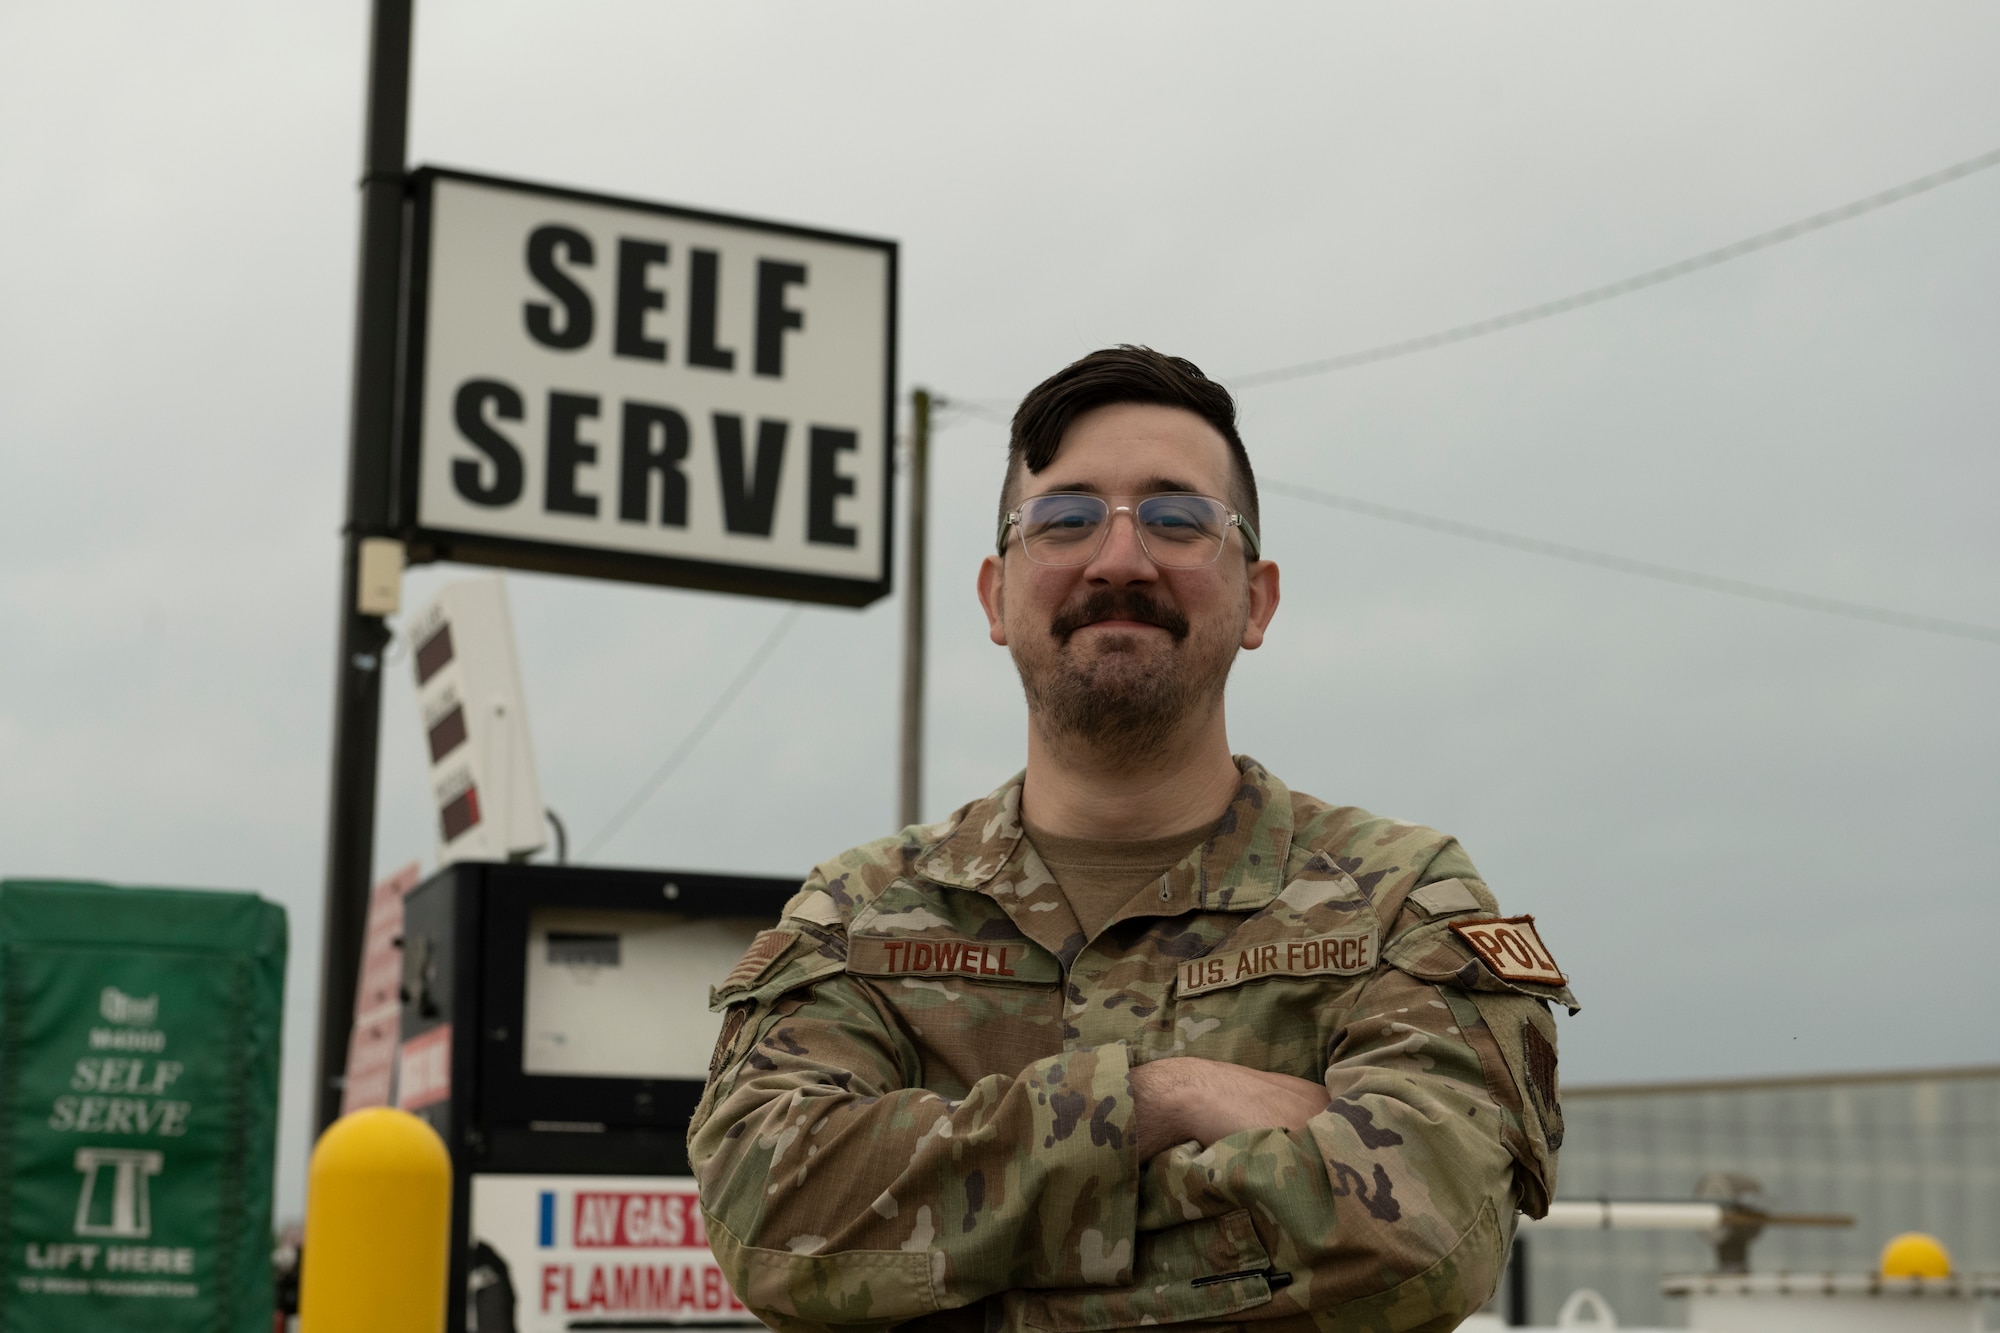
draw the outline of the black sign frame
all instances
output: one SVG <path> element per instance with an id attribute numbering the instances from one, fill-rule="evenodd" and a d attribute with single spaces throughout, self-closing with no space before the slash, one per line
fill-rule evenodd
<path id="1" fill-rule="evenodd" d="M 897 389 L 899 245 L 891 240 L 425 165 L 410 173 L 404 324 L 401 349 L 391 508 L 393 529 L 404 543 L 409 564 L 443 561 L 859 608 L 892 593 L 895 544 L 895 426 Z M 424 526 L 418 518 L 434 189 L 443 180 L 697 222 L 747 228 L 821 242 L 880 250 L 886 260 L 885 375 L 882 389 L 883 417 L 881 578 L 861 579 Z"/>

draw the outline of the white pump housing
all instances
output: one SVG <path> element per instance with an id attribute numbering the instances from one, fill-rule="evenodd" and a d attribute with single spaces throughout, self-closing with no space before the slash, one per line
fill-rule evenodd
<path id="1" fill-rule="evenodd" d="M 421 719 L 431 763 L 432 790 L 439 817 L 438 863 L 521 858 L 546 844 L 547 830 L 503 580 L 497 575 L 450 583 L 412 619 L 409 631 Z"/>

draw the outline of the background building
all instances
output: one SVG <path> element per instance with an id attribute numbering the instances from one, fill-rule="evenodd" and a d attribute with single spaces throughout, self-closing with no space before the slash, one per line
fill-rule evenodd
<path id="1" fill-rule="evenodd" d="M 1562 1199 L 1689 1200 L 1700 1176 L 1721 1170 L 1754 1177 L 1763 1187 L 1762 1205 L 1773 1212 L 1852 1214 L 1853 1228 L 1768 1228 L 1750 1248 L 1754 1271 L 1869 1270 L 1887 1238 L 1904 1231 L 1927 1231 L 1945 1243 L 1959 1272 L 2000 1270 L 2000 1065 L 1915 1071 L 1701 1082 L 1586 1086 L 1564 1089 L 1567 1138 L 1562 1151 L 1558 1194 Z M 1685 1325 L 1685 1309 L 1658 1294 L 1665 1273 L 1713 1269 L 1714 1254 L 1702 1237 L 1689 1233 L 1536 1231 L 1527 1240 L 1530 1322 L 1552 1325 L 1563 1300 L 1578 1287 L 1591 1287 L 1608 1299 L 1623 1325 Z M 2000 1327 L 2000 1311 L 1989 1301 L 1987 1324 Z"/>

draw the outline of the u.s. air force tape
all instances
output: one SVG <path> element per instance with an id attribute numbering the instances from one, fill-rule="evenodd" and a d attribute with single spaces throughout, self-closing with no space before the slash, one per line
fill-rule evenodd
<path id="1" fill-rule="evenodd" d="M 1182 996 L 1195 995 L 1267 977 L 1278 976 L 1296 977 L 1357 975 L 1373 970 L 1376 962 L 1378 934 L 1375 927 L 1298 939 L 1289 939 L 1220 953 L 1188 961 L 1179 968 L 1177 993 Z"/>

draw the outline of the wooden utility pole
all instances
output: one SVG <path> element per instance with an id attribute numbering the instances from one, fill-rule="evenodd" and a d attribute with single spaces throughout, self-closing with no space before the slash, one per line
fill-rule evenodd
<path id="1" fill-rule="evenodd" d="M 904 630 L 899 823 L 907 826 L 921 819 L 923 720 L 925 668 L 925 602 L 927 471 L 932 398 L 926 389 L 913 390 L 909 464 L 908 520 L 906 530 L 907 568 L 904 589 Z"/>

